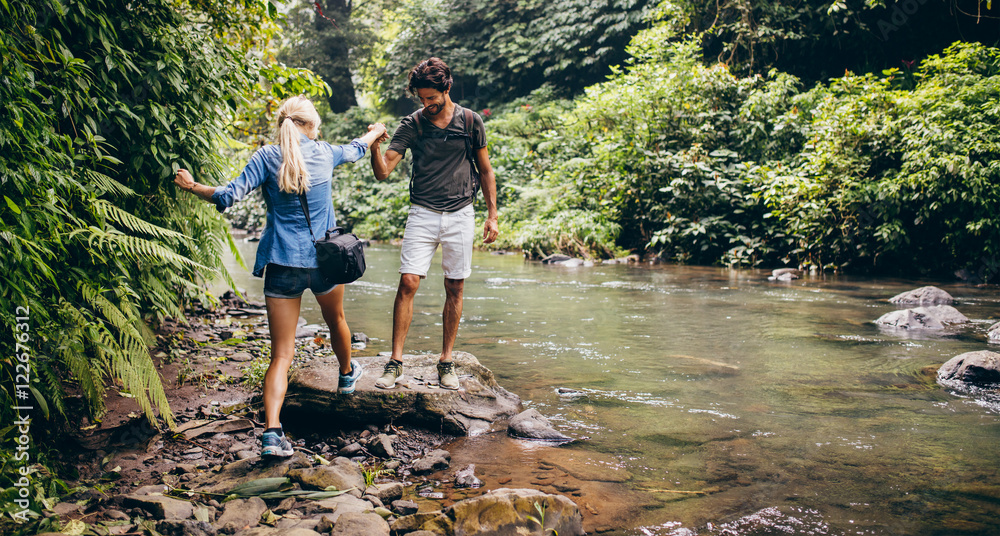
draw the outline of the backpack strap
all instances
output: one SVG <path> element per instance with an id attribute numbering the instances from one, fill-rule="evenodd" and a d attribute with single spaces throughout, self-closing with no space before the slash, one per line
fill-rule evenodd
<path id="1" fill-rule="evenodd" d="M 411 116 L 414 119 L 418 138 L 422 138 L 423 134 L 423 131 L 421 123 L 422 117 L 423 116 L 422 112 L 423 108 L 421 108 L 411 114 Z"/>
<path id="2" fill-rule="evenodd" d="M 474 122 L 474 115 L 471 109 L 465 108 L 463 106 L 464 123 L 466 134 L 466 153 L 474 172 L 478 174 L 478 167 L 476 163 L 472 146 Z"/>
<path id="3" fill-rule="evenodd" d="M 466 156 L 470 163 L 472 169 L 474 180 L 474 191 L 478 193 L 479 187 L 479 171 L 475 159 L 472 143 L 474 127 L 474 113 L 471 109 L 460 106 L 456 104 L 462 111 L 464 121 Z M 417 110 L 410 115 L 415 122 L 418 140 L 423 137 L 423 131 L 421 123 L 423 115 L 423 108 Z"/>

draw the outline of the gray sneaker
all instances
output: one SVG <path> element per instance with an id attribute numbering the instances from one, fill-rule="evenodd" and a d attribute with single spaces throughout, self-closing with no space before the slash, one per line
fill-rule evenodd
<path id="1" fill-rule="evenodd" d="M 385 366 L 383 374 L 375 383 L 376 387 L 384 389 L 391 389 L 395 387 L 397 381 L 402 375 L 403 364 L 393 359 L 390 359 Z"/>
<path id="2" fill-rule="evenodd" d="M 459 390 L 459 382 L 458 377 L 455 371 L 454 362 L 450 361 L 445 362 L 439 362 L 437 368 L 439 375 L 439 386 L 444 389 L 455 390 Z"/>

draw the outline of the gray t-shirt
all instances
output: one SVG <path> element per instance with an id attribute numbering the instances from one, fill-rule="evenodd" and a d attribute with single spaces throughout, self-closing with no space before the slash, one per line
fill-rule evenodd
<path id="1" fill-rule="evenodd" d="M 407 148 L 413 152 L 413 163 L 410 184 L 410 202 L 440 212 L 455 212 L 474 202 L 475 190 L 472 174 L 471 165 L 466 155 L 465 139 L 466 135 L 464 109 L 456 104 L 450 124 L 444 130 L 437 127 L 421 113 L 421 125 L 422 135 L 418 135 L 414 114 L 404 116 L 390 141 L 389 149 L 405 155 Z M 482 118 L 473 112 L 473 122 L 471 146 L 475 150 L 486 146 L 485 130 Z"/>

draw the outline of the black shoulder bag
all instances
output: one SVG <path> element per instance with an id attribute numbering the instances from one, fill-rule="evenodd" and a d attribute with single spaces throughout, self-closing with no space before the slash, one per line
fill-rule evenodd
<path id="1" fill-rule="evenodd" d="M 310 215 L 306 198 L 303 193 L 299 197 L 316 251 L 319 268 L 324 277 L 329 283 L 340 284 L 345 284 L 353 282 L 362 277 L 366 269 L 366 263 L 364 255 L 363 243 L 354 233 L 346 233 L 342 227 L 337 227 L 327 230 L 323 238 L 316 240 L 311 226 Z"/>

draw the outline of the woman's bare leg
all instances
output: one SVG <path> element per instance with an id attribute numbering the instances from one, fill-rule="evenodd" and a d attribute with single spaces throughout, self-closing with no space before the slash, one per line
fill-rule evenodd
<path id="1" fill-rule="evenodd" d="M 351 371 L 351 334 L 346 319 L 343 307 L 344 285 L 337 285 L 332 291 L 322 296 L 315 297 L 321 308 L 323 316 L 330 330 L 332 347 L 339 363 L 341 375 L 348 375 Z"/>
<path id="2" fill-rule="evenodd" d="M 271 361 L 265 376 L 263 398 L 265 414 L 266 428 L 280 428 L 280 413 L 287 388 L 288 372 L 294 356 L 295 344 L 295 336 L 300 310 L 301 298 L 280 298 L 266 297 L 266 305 L 271 341 Z"/>

